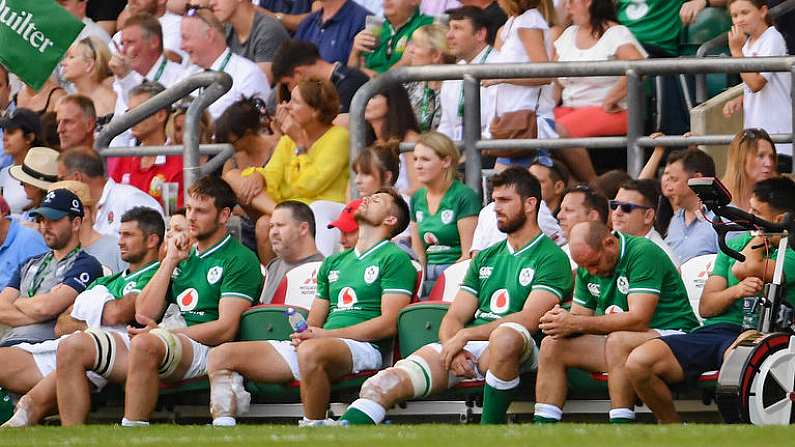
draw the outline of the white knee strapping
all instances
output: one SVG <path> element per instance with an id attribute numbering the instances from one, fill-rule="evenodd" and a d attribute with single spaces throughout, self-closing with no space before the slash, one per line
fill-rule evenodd
<path id="1" fill-rule="evenodd" d="M 89 328 L 83 331 L 90 336 L 94 343 L 95 347 L 95 360 L 92 369 L 95 373 L 105 378 L 109 378 L 116 358 L 117 351 L 116 340 L 114 336 L 110 333 L 98 328 Z"/>
<path id="2" fill-rule="evenodd" d="M 156 328 L 149 332 L 161 339 L 165 347 L 165 355 L 158 369 L 158 373 L 161 378 L 163 378 L 171 376 L 177 368 L 182 358 L 182 345 L 179 336 L 163 328 Z"/>
<path id="3" fill-rule="evenodd" d="M 432 387 L 432 378 L 430 366 L 425 359 L 417 355 L 410 355 L 410 356 L 397 362 L 394 367 L 403 370 L 410 377 L 414 392 L 414 398 L 421 397 L 426 397 L 430 394 Z"/>
<path id="4" fill-rule="evenodd" d="M 521 360 L 522 362 L 527 361 L 532 353 L 532 347 L 535 342 L 533 340 L 530 333 L 527 328 L 520 324 L 515 322 L 504 322 L 499 325 L 499 327 L 503 327 L 511 329 L 517 332 L 523 337 L 524 343 Z"/>

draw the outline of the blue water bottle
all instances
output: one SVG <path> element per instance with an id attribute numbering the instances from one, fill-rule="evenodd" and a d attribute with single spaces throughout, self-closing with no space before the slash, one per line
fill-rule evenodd
<path id="1" fill-rule="evenodd" d="M 307 323 L 305 319 L 302 314 L 298 312 L 293 308 L 289 307 L 286 312 L 288 319 L 290 325 L 295 333 L 299 333 L 305 331 L 308 327 Z"/>

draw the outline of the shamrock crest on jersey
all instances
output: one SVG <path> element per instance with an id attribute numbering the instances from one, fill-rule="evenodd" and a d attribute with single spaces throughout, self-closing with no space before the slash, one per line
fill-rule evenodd
<path id="1" fill-rule="evenodd" d="M 379 267 L 374 265 L 372 266 L 367 267 L 364 273 L 364 281 L 368 284 L 372 284 L 377 279 L 379 274 Z"/>
<path id="2" fill-rule="evenodd" d="M 499 314 L 505 313 L 509 309 L 510 301 L 510 297 L 507 289 L 502 288 L 495 291 L 492 295 L 490 301 L 490 309 L 492 313 Z"/>
<path id="3" fill-rule="evenodd" d="M 419 211 L 418 209 L 415 214 L 415 220 L 418 222 L 422 222 L 424 218 L 424 214 L 423 211 Z"/>
<path id="4" fill-rule="evenodd" d="M 518 280 L 521 286 L 525 287 L 531 283 L 535 273 L 534 269 L 528 267 L 526 268 L 522 268 L 518 276 Z"/>
<path id="5" fill-rule="evenodd" d="M 338 295 L 337 306 L 338 309 L 351 309 L 358 301 L 356 293 L 354 289 L 350 287 L 345 287 L 340 290 Z"/>
<path id="6" fill-rule="evenodd" d="M 128 282 L 123 289 L 122 296 L 126 295 L 132 291 L 135 288 L 136 284 L 135 282 Z"/>
<path id="7" fill-rule="evenodd" d="M 215 266 L 210 269 L 207 274 L 207 282 L 212 285 L 218 282 L 221 278 L 223 274 L 223 267 L 219 266 Z"/>
<path id="8" fill-rule="evenodd" d="M 195 309 L 199 301 L 199 294 L 195 288 L 189 288 L 180 293 L 177 297 L 177 303 L 181 310 L 182 311 L 190 311 Z"/>
<path id="9" fill-rule="evenodd" d="M 620 293 L 625 294 L 627 294 L 629 290 L 629 284 L 628 280 L 626 276 L 619 276 L 616 281 L 617 287 Z"/>
<path id="10" fill-rule="evenodd" d="M 447 209 L 446 209 L 441 212 L 441 222 L 446 225 L 451 223 L 452 222 L 454 217 L 454 213 L 453 210 Z"/>

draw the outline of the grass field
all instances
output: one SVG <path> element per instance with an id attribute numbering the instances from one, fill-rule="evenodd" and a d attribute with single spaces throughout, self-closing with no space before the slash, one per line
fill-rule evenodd
<path id="1" fill-rule="evenodd" d="M 323 428 L 308 429 L 282 425 L 252 425 L 223 429 L 201 426 L 156 425 L 147 428 L 129 429 L 107 425 L 72 428 L 40 427 L 0 432 L 0 446 L 46 446 L 57 445 L 80 446 L 150 446 L 168 447 L 191 446 L 315 446 L 319 447 L 342 446 L 384 446 L 497 447 L 529 446 L 560 447 L 602 446 L 609 447 L 647 447 L 666 446 L 679 447 L 698 446 L 721 447 L 739 446 L 748 447 L 764 445 L 770 447 L 795 445 L 795 426 L 767 427 L 692 424 L 683 426 L 662 426 L 648 425 L 620 426 L 576 424 L 565 424 L 554 426 L 535 426 L 527 424 L 488 427 L 452 425 L 427 425 L 400 425 L 373 427 Z"/>

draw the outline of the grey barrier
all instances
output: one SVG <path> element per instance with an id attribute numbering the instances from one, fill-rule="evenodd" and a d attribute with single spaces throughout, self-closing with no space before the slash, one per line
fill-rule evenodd
<path id="1" fill-rule="evenodd" d="M 233 147 L 228 144 L 204 145 L 200 149 L 199 136 L 201 119 L 205 109 L 232 88 L 232 79 L 229 74 L 222 72 L 203 72 L 191 76 L 179 82 L 135 108 L 120 116 L 115 118 L 101 131 L 96 140 L 95 146 L 103 157 L 154 155 L 183 155 L 184 171 L 184 190 L 186 195 L 190 186 L 198 176 L 212 172 L 221 167 L 225 160 L 233 154 Z M 190 94 L 197 89 L 202 89 L 197 97 L 190 105 L 186 113 L 183 140 L 185 145 L 181 146 L 107 148 L 111 140 L 136 124 Z M 219 154 L 203 166 L 199 166 L 199 158 L 201 154 Z"/>
<path id="2" fill-rule="evenodd" d="M 728 36 L 726 32 L 706 42 L 699 47 L 696 52 L 696 57 L 707 57 L 716 50 L 726 47 L 728 43 Z M 703 103 L 709 98 L 707 84 L 706 75 L 702 74 L 697 74 L 695 78 L 695 95 L 697 104 Z M 795 0 L 788 0 L 768 10 L 768 17 L 773 20 L 789 12 L 795 10 Z M 686 97 L 690 95 L 685 94 Z"/>
<path id="3" fill-rule="evenodd" d="M 460 144 L 466 157 L 465 174 L 467 184 L 479 192 L 481 162 L 480 151 L 487 149 L 510 149 L 526 151 L 543 148 L 559 148 L 583 146 L 594 148 L 613 148 L 625 145 L 627 153 L 627 170 L 634 178 L 640 173 L 644 161 L 641 148 L 662 144 L 673 146 L 685 146 L 691 144 L 727 144 L 734 135 L 716 135 L 700 137 L 673 136 L 657 139 L 643 137 L 643 100 L 642 75 L 694 73 L 791 72 L 793 103 L 795 108 L 795 57 L 765 57 L 761 58 L 685 58 L 626 61 L 572 62 L 558 62 L 523 64 L 467 64 L 406 67 L 390 70 L 369 81 L 358 90 L 353 99 L 350 109 L 350 159 L 354 160 L 365 146 L 366 130 L 364 111 L 368 100 L 390 85 L 414 81 L 463 79 L 464 99 L 463 138 Z M 628 131 L 626 137 L 603 137 L 566 139 L 493 140 L 481 141 L 480 92 L 480 80 L 487 79 L 582 77 L 589 76 L 627 76 Z M 781 142 L 791 141 L 795 147 L 795 133 L 787 135 L 776 135 L 773 140 Z M 795 128 L 795 113 L 793 113 L 793 128 Z"/>

